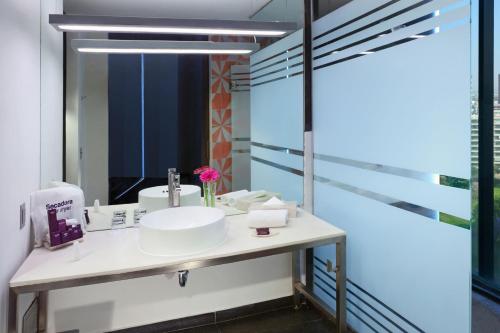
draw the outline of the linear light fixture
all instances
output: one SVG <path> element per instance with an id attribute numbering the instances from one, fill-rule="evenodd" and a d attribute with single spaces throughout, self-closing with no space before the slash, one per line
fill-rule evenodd
<path id="1" fill-rule="evenodd" d="M 220 20 L 191 19 L 154 18 L 132 17 L 96 16 L 72 15 L 49 14 L 49 23 L 60 31 L 87 32 L 141 33 L 187 34 L 210 35 L 237 35 L 260 36 L 282 36 L 297 29 L 297 24 L 289 22 L 270 22 L 248 21 Z"/>
<path id="2" fill-rule="evenodd" d="M 76 52 L 91 53 L 107 53 L 130 54 L 249 54 L 259 49 L 259 44 L 255 43 L 212 42 L 208 41 L 169 41 L 147 40 L 115 40 L 93 39 L 75 39 L 70 42 L 72 47 Z"/>

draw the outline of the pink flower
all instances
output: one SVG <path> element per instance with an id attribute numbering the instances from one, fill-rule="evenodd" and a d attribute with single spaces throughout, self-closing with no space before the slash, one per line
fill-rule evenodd
<path id="1" fill-rule="evenodd" d="M 210 168 L 208 168 L 200 174 L 200 179 L 203 183 L 216 182 L 220 177 L 219 173 L 216 169 Z"/>
<path id="2" fill-rule="evenodd" d="M 192 172 L 196 175 L 200 174 L 206 170 L 211 168 L 208 166 L 203 166 L 201 167 L 200 167 L 193 171 L 195 172 Z"/>

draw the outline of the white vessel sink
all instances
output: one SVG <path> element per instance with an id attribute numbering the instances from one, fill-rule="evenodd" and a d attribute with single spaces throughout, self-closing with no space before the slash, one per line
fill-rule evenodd
<path id="1" fill-rule="evenodd" d="M 139 245 L 141 250 L 146 253 L 152 255 L 166 256 L 173 255 L 185 255 L 199 253 L 215 247 L 221 244 L 225 239 L 226 235 L 225 216 L 224 211 L 214 208 L 190 206 L 190 207 L 169 208 L 149 213 L 143 216 L 140 221 L 140 226 Z"/>
<path id="2" fill-rule="evenodd" d="M 139 192 L 139 207 L 148 213 L 163 209 L 168 208 L 168 186 L 157 186 L 144 189 Z M 181 185 L 180 202 L 181 207 L 184 206 L 201 206 L 201 190 L 199 186 L 191 185 Z"/>

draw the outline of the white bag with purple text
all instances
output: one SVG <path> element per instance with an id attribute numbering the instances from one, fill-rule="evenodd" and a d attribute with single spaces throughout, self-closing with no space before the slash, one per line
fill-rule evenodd
<path id="1" fill-rule="evenodd" d="M 34 246 L 39 247 L 43 245 L 43 242 L 49 230 L 48 225 L 47 211 L 50 209 L 57 209 L 57 219 L 77 219 L 84 230 L 84 220 L 84 195 L 82 190 L 76 186 L 62 186 L 36 191 L 31 193 L 31 219 L 34 229 Z"/>

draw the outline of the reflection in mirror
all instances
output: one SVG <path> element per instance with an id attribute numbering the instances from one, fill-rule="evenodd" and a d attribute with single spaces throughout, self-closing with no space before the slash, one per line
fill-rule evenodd
<path id="1" fill-rule="evenodd" d="M 64 177 L 66 182 L 80 186 L 85 193 L 85 203 L 92 222 L 88 230 L 100 230 L 115 227 L 133 226 L 144 213 L 168 207 L 168 169 L 175 168 L 180 178 L 180 205 L 202 204 L 202 184 L 193 171 L 200 166 L 209 165 L 221 174 L 215 189 L 217 195 L 240 190 L 252 190 L 251 173 L 251 155 L 250 54 L 117 54 L 76 52 L 71 44 L 74 39 L 181 41 L 203 42 L 258 43 L 262 49 L 278 41 L 282 37 L 220 36 L 87 32 L 65 32 L 65 55 Z M 252 15 L 249 20 L 293 22 L 299 29 L 303 23 L 302 1 L 273 0 Z"/>
<path id="2" fill-rule="evenodd" d="M 192 170 L 208 162 L 207 132 L 208 96 L 208 61 L 204 55 L 105 54 L 77 53 L 70 49 L 70 45 L 67 41 L 66 140 L 66 178 L 68 182 L 80 184 L 86 196 L 87 206 L 97 200 L 104 205 L 137 202 L 138 191 L 147 187 L 166 184 L 168 167 L 176 167 L 181 173 L 182 183 L 193 183 Z M 107 36 L 81 35 L 77 38 L 145 39 L 150 36 L 114 34 Z M 189 36 L 190 40 L 201 39 L 197 36 Z M 66 36 L 70 40 L 75 37 L 70 33 Z"/>

